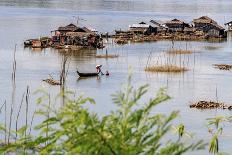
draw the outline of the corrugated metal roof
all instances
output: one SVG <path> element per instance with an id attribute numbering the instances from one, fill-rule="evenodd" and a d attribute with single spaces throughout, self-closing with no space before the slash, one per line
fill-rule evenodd
<path id="1" fill-rule="evenodd" d="M 133 24 L 128 26 L 130 27 L 128 28 L 148 28 L 150 26 L 147 24 Z"/>

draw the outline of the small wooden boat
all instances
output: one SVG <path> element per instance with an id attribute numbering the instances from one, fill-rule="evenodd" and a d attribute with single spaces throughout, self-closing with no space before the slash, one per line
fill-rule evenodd
<path id="1" fill-rule="evenodd" d="M 81 77 L 89 77 L 98 76 L 100 72 L 96 73 L 98 72 L 94 73 L 80 73 L 77 69 L 77 74 Z"/>

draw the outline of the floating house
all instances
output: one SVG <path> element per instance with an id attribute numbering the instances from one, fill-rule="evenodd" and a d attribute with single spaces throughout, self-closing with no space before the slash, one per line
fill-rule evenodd
<path id="1" fill-rule="evenodd" d="M 211 24 L 216 24 L 218 23 L 209 17 L 207 16 L 203 16 L 199 18 L 193 20 L 194 26 L 196 28 L 201 28 L 199 29 L 204 28 Z"/>
<path id="2" fill-rule="evenodd" d="M 79 27 L 71 23 L 71 24 L 68 25 L 64 27 L 60 27 L 56 30 L 51 32 L 55 32 L 55 33 L 52 38 L 53 43 L 61 45 L 65 45 L 82 46 L 87 46 L 97 48 L 103 47 L 103 43 L 101 37 L 96 32 L 96 30 L 93 31 L 89 29 L 86 27 Z"/>
<path id="3" fill-rule="evenodd" d="M 225 24 L 226 27 L 227 25 L 227 30 L 230 31 L 232 31 L 232 21 Z"/>
<path id="4" fill-rule="evenodd" d="M 176 19 L 172 19 L 174 20 L 169 21 L 168 20 L 165 24 L 168 29 L 169 32 L 183 32 L 183 31 L 185 27 L 189 27 L 191 26 L 187 23 L 186 23 L 183 21 Z"/>
<path id="5" fill-rule="evenodd" d="M 38 39 L 30 39 L 25 42 L 24 43 L 24 45 L 27 47 L 38 48 L 45 48 L 49 46 L 50 46 L 51 42 L 51 39 L 48 37 L 42 37 Z M 28 43 L 29 46 L 26 45 L 28 44 L 25 44 L 26 43 Z"/>
<path id="6" fill-rule="evenodd" d="M 146 22 L 140 22 L 139 24 L 135 24 L 129 25 L 129 31 L 137 35 L 147 35 L 156 34 L 157 32 L 157 27 L 152 26 L 149 24 L 144 23 Z"/>
<path id="7" fill-rule="evenodd" d="M 226 36 L 226 33 L 224 28 L 217 23 L 217 22 L 210 18 L 206 16 L 202 16 L 202 17 L 193 20 L 194 27 L 198 30 L 200 30 L 204 32 L 207 36 L 212 37 L 219 37 Z"/>

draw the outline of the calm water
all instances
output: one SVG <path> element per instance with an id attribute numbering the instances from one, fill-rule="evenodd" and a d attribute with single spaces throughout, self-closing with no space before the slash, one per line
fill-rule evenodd
<path id="1" fill-rule="evenodd" d="M 76 21 L 73 16 L 83 18 L 79 24 L 95 28 L 101 32 L 112 32 L 116 29 L 122 28 L 125 29 L 132 23 L 154 19 L 164 20 L 174 18 L 179 18 L 189 22 L 193 18 L 197 18 L 198 16 L 207 15 L 215 19 L 221 24 L 226 22 L 232 20 L 232 1 L 228 0 L 199 0 L 195 1 L 175 0 L 126 0 L 105 0 L 86 1 L 68 0 L 63 1 L 59 0 L 0 0 L 0 40 L 1 44 L 0 49 L 0 95 L 1 93 L 0 104 L 7 100 L 8 112 L 10 108 L 12 88 L 11 83 L 11 75 L 14 46 L 17 43 L 17 51 L 16 56 L 17 62 L 16 85 L 16 100 L 14 106 L 14 119 L 15 119 L 22 95 L 26 90 L 28 84 L 31 90 L 30 117 L 37 107 L 32 98 L 34 98 L 33 92 L 39 88 L 44 88 L 53 94 L 57 94 L 60 90 L 59 87 L 51 87 L 40 81 L 50 74 L 55 78 L 59 78 L 60 65 L 62 57 L 62 53 L 51 49 L 40 50 L 35 51 L 23 48 L 23 40 L 46 35 L 50 36 L 50 30 L 55 30 L 58 26 L 68 24 Z M 122 46 L 107 44 L 107 49 L 109 53 L 118 54 L 121 56 L 115 59 L 97 59 L 93 57 L 97 53 L 102 54 L 106 50 L 90 51 L 82 51 L 71 54 L 69 72 L 67 82 L 67 86 L 78 94 L 84 94 L 92 97 L 96 100 L 97 104 L 88 108 L 100 115 L 108 113 L 115 108 L 111 101 L 111 94 L 120 89 L 122 84 L 126 82 L 129 68 L 131 67 L 133 71 L 133 82 L 136 86 L 149 83 L 149 92 L 143 100 L 146 101 L 155 94 L 160 87 L 167 87 L 169 95 L 173 97 L 169 102 L 158 106 L 154 113 L 159 112 L 167 113 L 173 110 L 180 110 L 181 117 L 178 119 L 186 124 L 188 130 L 194 132 L 201 139 L 209 140 L 210 136 L 207 132 L 206 123 L 206 119 L 221 114 L 230 114 L 230 112 L 217 110 L 201 111 L 189 109 L 189 103 L 203 99 L 206 100 L 219 100 L 225 102 L 232 103 L 231 95 L 232 89 L 230 85 L 232 79 L 230 71 L 220 71 L 213 68 L 211 64 L 222 63 L 232 63 L 232 47 L 230 34 L 228 40 L 220 43 L 204 42 L 175 42 L 175 48 L 187 48 L 197 52 L 189 56 L 182 56 L 181 59 L 190 70 L 183 74 L 159 74 L 145 73 L 144 71 L 149 53 L 152 52 L 152 57 L 150 65 L 156 64 L 157 60 L 164 63 L 168 57 L 164 55 L 164 51 L 171 47 L 171 42 L 167 41 L 160 41 L 152 43 L 145 43 L 131 44 Z M 82 71 L 95 71 L 95 64 L 103 64 L 103 70 L 109 70 L 111 76 L 107 77 L 82 79 L 78 79 L 75 71 L 77 67 Z M 221 149 L 226 152 L 231 153 L 232 137 L 229 133 L 230 127 L 225 127 L 225 133 L 222 137 Z M 179 64 L 180 57 L 172 58 L 173 63 Z M 35 118 L 34 124 L 38 123 L 41 118 Z M 20 123 L 24 123 L 24 116 L 21 116 Z M 1 113 L 0 118 L 3 123 L 4 117 Z M 207 154 L 206 151 L 201 154 Z M 25 111 L 25 107 L 21 110 Z"/>

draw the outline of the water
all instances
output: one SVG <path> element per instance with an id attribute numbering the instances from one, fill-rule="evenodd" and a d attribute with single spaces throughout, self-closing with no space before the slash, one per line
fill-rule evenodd
<path id="1" fill-rule="evenodd" d="M 68 24 L 75 21 L 74 15 L 84 19 L 79 24 L 95 28 L 101 32 L 112 32 L 116 29 L 127 29 L 129 24 L 156 19 L 165 20 L 173 18 L 179 18 L 188 22 L 192 19 L 203 15 L 207 15 L 213 18 L 222 24 L 232 19 L 231 11 L 232 1 L 228 0 L 199 0 L 195 1 L 175 0 L 126 0 L 113 0 L 109 1 L 105 0 L 86 1 L 68 0 L 64 1 L 58 0 L 0 0 L 0 39 L 1 43 L 0 50 L 0 92 L 1 96 L 0 103 L 7 101 L 8 113 L 10 108 L 12 88 L 11 83 L 11 73 L 14 47 L 17 43 L 17 49 L 16 56 L 17 62 L 16 85 L 16 99 L 13 118 L 15 118 L 21 99 L 22 95 L 26 90 L 27 85 L 30 86 L 31 93 L 30 112 L 30 117 L 38 106 L 32 101 L 36 95 L 32 93 L 39 88 L 43 88 L 56 95 L 59 91 L 59 87 L 51 87 L 40 81 L 50 74 L 55 78 L 59 78 L 60 65 L 63 54 L 55 50 L 47 49 L 41 51 L 37 51 L 23 48 L 23 40 L 46 35 L 50 36 L 50 30 L 55 30 L 58 26 Z M 232 63 L 232 57 L 231 52 L 232 46 L 230 36 L 226 42 L 175 42 L 175 48 L 187 48 L 197 52 L 189 56 L 181 56 L 190 70 L 183 74 L 155 74 L 143 72 L 146 66 L 149 53 L 152 52 L 152 60 L 149 65 L 155 64 L 159 57 L 163 56 L 165 51 L 172 46 L 170 41 L 161 41 L 150 43 L 143 43 L 131 44 L 122 46 L 107 44 L 108 53 L 119 54 L 120 57 L 115 59 L 97 59 L 93 57 L 96 53 L 100 54 L 105 53 L 105 50 L 89 51 L 83 51 L 71 54 L 69 72 L 67 82 L 67 86 L 79 95 L 82 94 L 93 97 L 97 103 L 96 105 L 86 105 L 93 111 L 97 113 L 101 116 L 108 113 L 115 108 L 111 101 L 111 94 L 120 89 L 122 84 L 126 82 L 129 68 L 133 69 L 133 83 L 137 86 L 144 84 L 150 84 L 149 92 L 142 100 L 146 101 L 155 94 L 160 87 L 166 87 L 169 94 L 174 98 L 167 103 L 159 105 L 154 111 L 154 113 L 159 112 L 168 113 L 173 110 L 179 110 L 181 116 L 179 120 L 186 124 L 188 130 L 194 132 L 201 139 L 209 140 L 210 136 L 207 132 L 206 123 L 206 119 L 221 114 L 232 114 L 228 111 L 215 110 L 203 111 L 189 109 L 189 103 L 200 100 L 217 100 L 230 103 L 232 102 L 231 95 L 232 87 L 230 87 L 231 77 L 231 71 L 220 71 L 213 68 L 211 64 L 222 63 Z M 95 71 L 95 64 L 102 64 L 104 70 L 110 70 L 110 77 L 78 79 L 75 72 L 77 67 L 82 71 Z M 232 153 L 230 149 L 232 136 L 229 132 L 230 127 L 225 127 L 225 136 L 222 136 L 221 149 L 226 152 Z M 38 123 L 43 118 L 35 118 L 34 124 Z M 24 124 L 24 116 L 21 115 L 20 124 Z M 2 113 L 0 116 L 2 122 L 5 119 Z M 175 63 L 179 62 L 177 57 L 175 61 Z M 61 106 L 59 103 L 53 107 Z M 26 111 L 24 105 L 22 111 Z M 206 151 L 201 154 L 207 154 Z"/>

